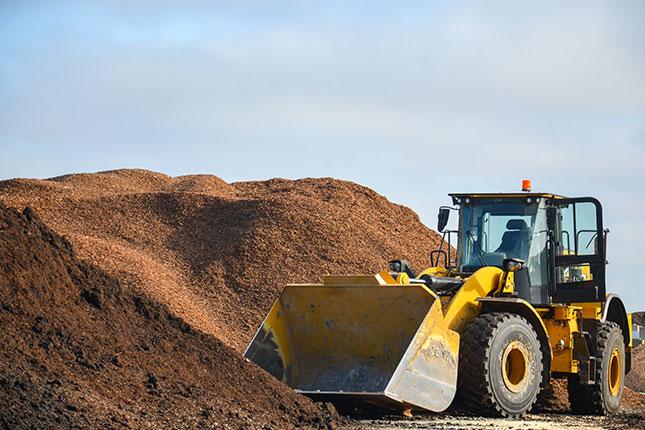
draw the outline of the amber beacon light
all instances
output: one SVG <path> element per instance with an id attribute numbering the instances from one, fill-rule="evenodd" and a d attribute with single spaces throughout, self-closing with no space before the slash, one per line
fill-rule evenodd
<path id="1" fill-rule="evenodd" d="M 530 192 L 531 190 L 531 180 L 525 179 L 523 180 L 522 181 L 522 191 L 525 192 Z"/>

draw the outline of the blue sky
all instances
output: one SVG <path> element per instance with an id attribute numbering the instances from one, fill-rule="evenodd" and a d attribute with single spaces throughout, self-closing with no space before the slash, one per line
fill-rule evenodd
<path id="1" fill-rule="evenodd" d="M 0 0 L 0 178 L 53 176 L 65 173 L 140 166 L 174 175 L 211 172 L 229 181 L 278 177 L 330 176 L 356 181 L 414 209 L 429 226 L 434 227 L 438 205 L 448 203 L 446 193 L 456 191 L 517 191 L 521 178 L 532 178 L 535 189 L 569 195 L 594 195 L 604 203 L 609 236 L 609 289 L 619 292 L 632 310 L 645 309 L 637 273 L 645 240 L 645 47 L 645 1 L 505 1 L 349 2 L 163 1 L 57 2 Z"/>

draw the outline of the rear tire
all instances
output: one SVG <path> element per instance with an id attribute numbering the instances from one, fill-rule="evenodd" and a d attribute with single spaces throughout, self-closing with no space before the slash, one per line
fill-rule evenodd
<path id="1" fill-rule="evenodd" d="M 569 376 L 568 390 L 569 400 L 572 412 L 579 414 L 596 415 L 607 415 L 618 411 L 623 391 L 625 372 L 625 347 L 622 332 L 618 324 L 610 322 L 600 324 L 597 336 L 597 350 L 596 354 L 599 359 L 596 363 L 595 384 L 582 384 L 578 374 Z"/>
<path id="2" fill-rule="evenodd" d="M 511 417 L 518 417 L 530 410 L 536 401 L 542 379 L 543 365 L 541 347 L 535 331 L 528 321 L 519 315 L 508 313 L 491 313 L 480 315 L 467 327 L 461 339 L 459 363 L 458 386 L 458 393 L 464 407 L 484 415 Z"/>

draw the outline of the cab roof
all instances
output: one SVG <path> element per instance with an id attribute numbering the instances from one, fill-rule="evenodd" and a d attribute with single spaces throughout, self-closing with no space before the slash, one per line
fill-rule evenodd
<path id="1" fill-rule="evenodd" d="M 550 193 L 530 192 L 520 192 L 518 193 L 450 193 L 449 196 L 453 198 L 453 202 L 456 199 L 462 200 L 466 198 L 474 199 L 497 198 L 535 198 L 558 199 L 562 199 L 567 197 L 559 195 Z"/>

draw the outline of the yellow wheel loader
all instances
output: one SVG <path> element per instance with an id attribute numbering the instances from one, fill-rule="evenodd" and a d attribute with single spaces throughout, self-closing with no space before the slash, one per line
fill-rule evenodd
<path id="1" fill-rule="evenodd" d="M 430 254 L 431 267 L 417 274 L 404 259 L 391 261 L 388 269 L 374 275 L 325 276 L 322 284 L 287 285 L 246 350 L 245 356 L 297 391 L 318 400 L 331 401 L 342 407 L 372 406 L 403 410 L 408 409 L 444 411 L 457 396 L 462 406 L 478 414 L 517 417 L 537 407 L 552 378 L 568 378 L 569 402 L 574 413 L 605 414 L 617 411 L 622 396 L 624 376 L 631 368 L 631 318 L 619 297 L 606 293 L 605 280 L 607 232 L 603 226 L 601 203 L 592 197 L 570 198 L 552 194 L 530 192 L 530 185 L 524 184 L 522 193 L 494 194 L 451 194 L 452 206 L 439 208 L 438 230 L 444 234 L 440 247 Z M 457 230 L 445 230 L 451 210 L 459 213 Z"/>

